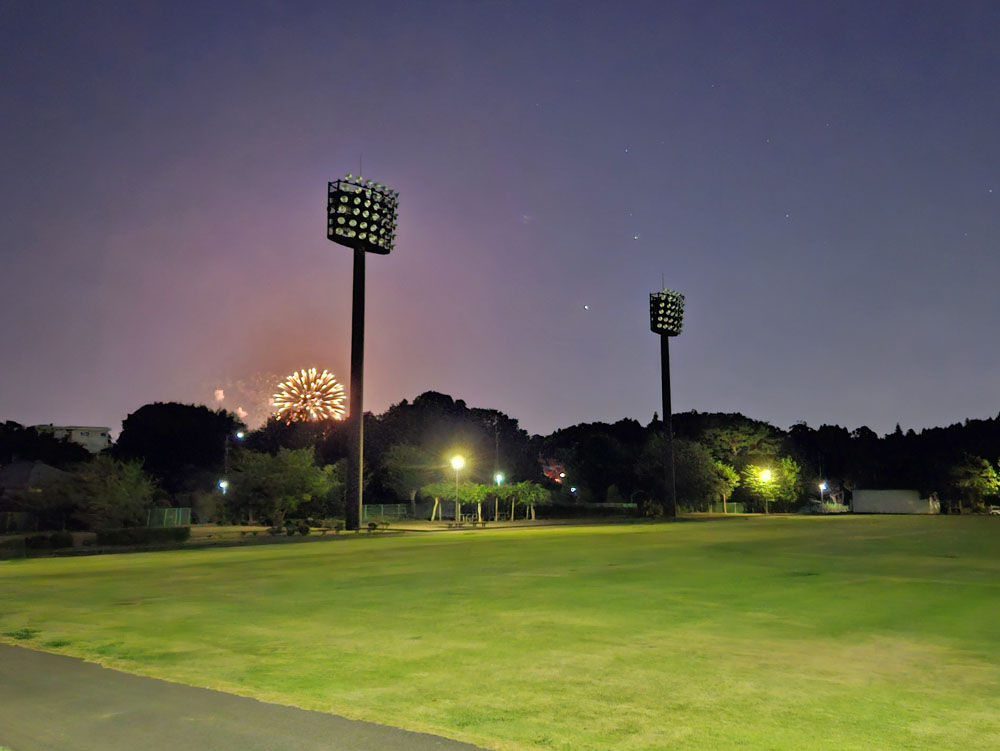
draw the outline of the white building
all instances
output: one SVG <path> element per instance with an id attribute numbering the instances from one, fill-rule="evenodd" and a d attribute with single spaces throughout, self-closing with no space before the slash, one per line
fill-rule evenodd
<path id="1" fill-rule="evenodd" d="M 40 433 L 49 433 L 58 439 L 65 438 L 69 441 L 78 444 L 90 452 L 95 454 L 111 446 L 110 428 L 106 427 L 84 426 L 57 426 L 50 424 L 32 426 Z"/>

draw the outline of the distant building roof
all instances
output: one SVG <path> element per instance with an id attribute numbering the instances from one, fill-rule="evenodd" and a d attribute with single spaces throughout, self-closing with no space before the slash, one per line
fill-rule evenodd
<path id="1" fill-rule="evenodd" d="M 52 483 L 69 476 L 69 473 L 65 472 L 40 461 L 19 461 L 0 467 L 0 492 L 8 490 L 19 490 L 40 487 Z"/>

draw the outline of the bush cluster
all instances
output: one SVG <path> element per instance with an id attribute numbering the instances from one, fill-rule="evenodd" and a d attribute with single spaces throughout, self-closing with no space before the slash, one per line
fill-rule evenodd
<path id="1" fill-rule="evenodd" d="M 97 531 L 97 545 L 121 546 L 161 544 L 187 541 L 190 537 L 190 527 L 177 527 L 151 528 L 136 527 L 128 528 L 101 530 Z"/>
<path id="2" fill-rule="evenodd" d="M 50 534 L 38 534 L 29 536 L 24 539 L 24 547 L 28 550 L 47 550 L 73 547 L 74 543 L 72 535 L 67 532 L 57 532 Z"/>
<path id="3" fill-rule="evenodd" d="M 609 507 L 602 507 L 578 504 L 542 504 L 535 506 L 537 519 L 555 519 L 601 517 L 632 517 L 637 516 L 637 510 L 633 508 Z M 516 514 L 517 519 L 524 519 L 524 508 L 518 508 Z M 484 513 L 484 518 L 489 515 Z"/>

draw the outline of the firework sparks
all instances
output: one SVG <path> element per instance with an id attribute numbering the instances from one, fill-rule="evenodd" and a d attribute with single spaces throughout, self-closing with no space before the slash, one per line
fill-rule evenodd
<path id="1" fill-rule="evenodd" d="M 286 378 L 278 387 L 278 391 L 272 398 L 277 417 L 287 422 L 332 419 L 343 419 L 344 387 L 332 374 L 325 370 L 319 372 L 314 368 L 297 371 Z"/>

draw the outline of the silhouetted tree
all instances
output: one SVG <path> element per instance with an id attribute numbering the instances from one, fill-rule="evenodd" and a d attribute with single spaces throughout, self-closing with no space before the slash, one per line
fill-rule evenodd
<path id="1" fill-rule="evenodd" d="M 142 407 L 127 417 L 123 424 L 123 430 L 113 450 L 115 457 L 142 461 L 144 469 L 158 479 L 161 486 L 170 494 L 214 487 L 222 470 L 227 446 L 236 432 L 244 427 L 237 417 L 225 411 L 213 411 L 206 407 L 173 403 L 154 403 Z"/>

